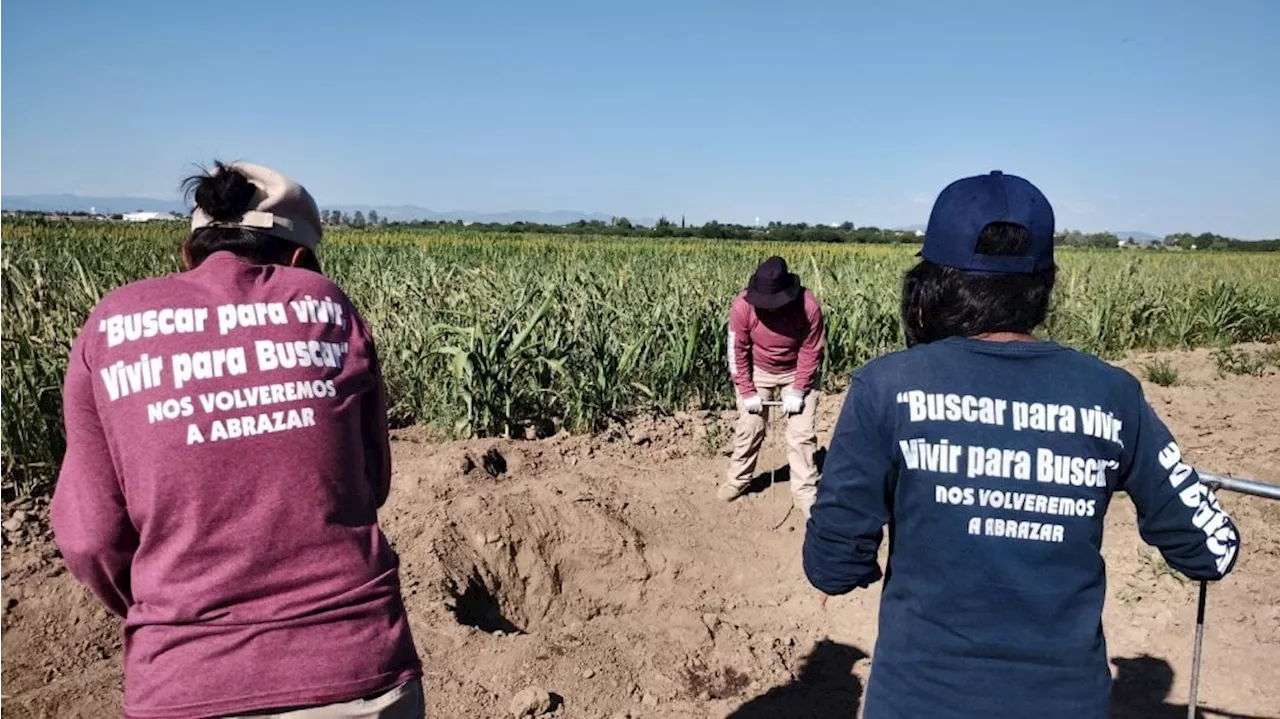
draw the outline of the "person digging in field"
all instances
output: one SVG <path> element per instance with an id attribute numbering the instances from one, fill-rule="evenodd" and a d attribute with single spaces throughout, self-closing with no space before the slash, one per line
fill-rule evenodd
<path id="1" fill-rule="evenodd" d="M 63 396 L 67 449 L 50 509 L 55 538 L 70 571 L 124 620 L 125 716 L 152 719 L 167 717 L 419 718 L 424 715 L 421 670 L 401 596 L 397 557 L 377 525 L 377 511 L 387 498 L 391 477 L 385 392 L 371 332 L 340 288 L 321 274 L 315 252 L 323 234 L 316 203 L 305 189 L 272 170 L 254 164 L 219 165 L 187 182 L 195 203 L 191 232 L 181 248 L 185 272 L 132 283 L 107 295 L 92 312 L 71 349 Z"/>
<path id="2" fill-rule="evenodd" d="M 1175 568 L 1193 579 L 1219 580 L 1233 568 L 1240 543 L 1236 526 L 1185 460 L 1169 431 L 1145 400 L 1138 381 L 1122 369 L 1030 334 L 1045 318 L 1055 280 L 1053 211 L 1043 193 L 1022 178 L 995 172 L 954 182 L 938 196 L 927 227 L 921 261 L 904 276 L 901 308 L 907 349 L 872 361 L 855 374 L 835 431 L 803 547 L 803 567 L 822 601 L 881 579 L 877 556 L 886 523 L 890 538 L 875 650 L 864 710 L 864 719 L 986 717 L 1072 719 L 1108 717 L 1110 678 L 1101 622 L 1106 580 L 1100 548 L 1106 510 L 1114 492 L 1124 492 L 1135 505 L 1140 533 Z"/>
<path id="3" fill-rule="evenodd" d="M 781 257 L 771 257 L 758 266 L 746 289 L 735 298 L 729 314 L 728 355 L 730 374 L 737 390 L 739 414 L 727 478 L 717 491 L 721 500 L 732 501 L 746 493 L 754 477 L 765 433 L 769 409 L 763 403 L 780 400 L 782 411 L 788 416 L 786 436 L 793 503 L 807 518 L 816 496 L 819 474 L 815 461 L 817 445 L 815 417 L 818 398 L 817 385 L 824 347 L 824 328 L 821 308 L 813 293 L 804 288 Z"/>

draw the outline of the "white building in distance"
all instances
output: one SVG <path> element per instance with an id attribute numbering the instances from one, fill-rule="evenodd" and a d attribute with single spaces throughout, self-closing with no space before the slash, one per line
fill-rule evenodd
<path id="1" fill-rule="evenodd" d="M 166 212 L 135 212 L 131 213 L 126 213 L 122 214 L 122 220 L 129 222 L 168 221 L 169 220 L 179 219 L 176 215 Z"/>

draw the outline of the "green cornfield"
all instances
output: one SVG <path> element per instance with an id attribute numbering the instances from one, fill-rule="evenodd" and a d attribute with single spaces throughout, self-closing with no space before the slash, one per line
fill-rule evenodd
<path id="1" fill-rule="evenodd" d="M 563 429 L 587 432 L 640 413 L 726 407 L 733 399 L 725 365 L 727 308 L 758 262 L 772 254 L 783 255 L 823 304 L 829 330 L 823 381 L 833 390 L 866 359 L 900 346 L 897 311 L 900 274 L 913 263 L 915 247 L 647 240 L 383 228 L 333 231 L 320 252 L 325 271 L 345 289 L 374 330 L 391 396 L 394 425 L 425 424 L 456 435 L 543 435 Z M 3 227 L 3 470 L 6 496 L 49 492 L 64 447 L 60 413 L 61 381 L 69 345 L 90 309 L 103 294 L 129 281 L 178 269 L 177 249 L 184 230 L 177 224 L 131 225 L 79 222 L 6 221 Z M 1134 348 L 1188 347 L 1280 339 L 1280 253 L 1185 253 L 1154 251 L 1061 251 L 1058 291 L 1045 334 L 1065 344 L 1112 358 Z"/>

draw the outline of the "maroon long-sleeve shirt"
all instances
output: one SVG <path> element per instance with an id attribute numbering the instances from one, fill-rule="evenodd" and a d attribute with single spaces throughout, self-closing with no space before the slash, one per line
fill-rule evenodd
<path id="1" fill-rule="evenodd" d="M 815 390 L 822 361 L 825 339 L 825 332 L 821 308 L 815 296 L 805 288 L 801 300 L 772 311 L 758 310 L 747 301 L 745 291 L 735 298 L 730 311 L 728 345 L 730 372 L 740 397 L 751 397 L 757 393 L 752 372 L 757 369 L 776 375 L 795 373 L 794 387 L 806 391 Z"/>
<path id="2" fill-rule="evenodd" d="M 95 308 L 72 348 L 63 399 L 68 446 L 52 504 L 53 530 L 69 569 L 114 612 L 124 617 L 125 715 L 138 718 L 199 717 L 349 700 L 384 690 L 421 673 L 400 593 L 397 556 L 379 530 L 375 514 L 389 493 L 390 463 L 384 388 L 371 335 L 342 290 L 317 272 L 274 265 L 255 265 L 229 253 L 215 253 L 193 271 L 133 283 L 110 294 Z"/>

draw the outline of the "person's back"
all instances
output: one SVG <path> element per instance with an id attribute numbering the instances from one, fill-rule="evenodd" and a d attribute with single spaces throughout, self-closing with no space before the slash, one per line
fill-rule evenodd
<path id="1" fill-rule="evenodd" d="M 1043 319 L 1053 273 L 1050 247 L 1046 266 L 1009 280 L 989 267 L 970 277 L 926 261 L 909 276 L 903 296 L 910 348 L 869 362 L 855 377 L 835 433 L 804 549 L 804 566 L 811 583 L 828 594 L 840 594 L 880 579 L 876 553 L 886 523 L 891 539 L 865 717 L 1102 717 L 1107 715 L 1110 679 L 1101 624 L 1106 581 L 1101 550 L 1104 516 L 1114 492 L 1123 491 L 1135 502 L 1143 538 L 1158 547 L 1173 567 L 1196 579 L 1218 579 L 1233 566 L 1238 543 L 1235 527 L 1181 456 L 1168 430 L 1148 406 L 1134 377 L 1098 359 L 1024 334 Z M 1026 248 L 1026 233 L 1002 226 L 999 214 L 992 229 L 978 226 L 998 261 Z"/>
<path id="2" fill-rule="evenodd" d="M 1178 569 L 1196 578 L 1218 578 L 1234 560 L 1234 532 L 1225 515 L 1208 506 L 1194 519 L 1205 498 L 1195 483 L 1185 505 L 1169 479 L 1187 477 L 1171 436 L 1147 406 L 1135 378 L 1094 358 L 1049 342 L 999 342 L 952 337 L 885 357 L 866 365 L 853 389 L 897 449 L 897 467 L 887 491 L 892 496 L 892 543 L 879 620 L 882 629 L 875 653 L 876 695 L 905 716 L 941 716 L 928 698 L 949 693 L 961 715 L 1001 716 L 1012 707 L 1036 706 L 1040 716 L 1089 716 L 1106 711 L 1109 679 L 1100 619 L 1105 597 L 1104 567 L 1100 551 L 1105 513 L 1114 491 L 1127 491 L 1144 513 L 1142 529 Z M 817 567 L 821 545 L 811 547 Z"/>
<path id="3" fill-rule="evenodd" d="M 389 490 L 390 468 L 383 387 L 371 336 L 351 303 L 337 286 L 317 272 L 216 251 L 189 271 L 129 285 L 109 294 L 95 309 L 72 350 L 66 388 L 68 450 L 53 502 L 55 532 L 69 568 L 125 619 L 126 715 L 134 717 L 216 716 L 275 708 L 322 705 L 375 695 L 413 679 L 421 672 L 399 592 L 398 559 L 377 526 L 376 512 Z"/>

